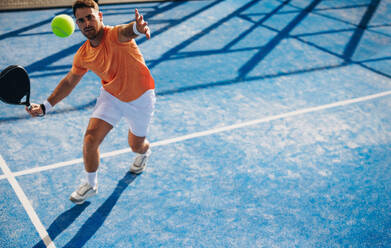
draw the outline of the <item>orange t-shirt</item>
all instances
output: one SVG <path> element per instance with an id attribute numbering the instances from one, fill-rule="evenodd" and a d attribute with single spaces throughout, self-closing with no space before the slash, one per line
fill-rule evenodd
<path id="1" fill-rule="evenodd" d="M 118 26 L 114 27 L 104 26 L 104 35 L 101 42 L 97 47 L 92 47 L 88 40 L 80 47 L 75 55 L 72 67 L 71 72 L 78 75 L 84 75 L 89 69 L 101 78 L 104 89 L 121 101 L 128 102 L 136 99 L 149 89 L 155 89 L 154 80 L 149 70 L 146 65 L 142 55 L 134 39 L 128 42 L 120 43 L 118 36 Z"/>

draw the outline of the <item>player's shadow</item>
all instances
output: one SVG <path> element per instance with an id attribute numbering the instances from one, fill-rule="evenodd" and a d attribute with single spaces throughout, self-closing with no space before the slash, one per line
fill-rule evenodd
<path id="1" fill-rule="evenodd" d="M 105 201 L 88 219 L 81 227 L 76 234 L 64 247 L 82 247 L 97 231 L 102 225 L 108 216 L 120 197 L 123 192 L 135 179 L 137 175 L 127 172 L 123 178 L 119 181 L 116 187 L 112 193 Z M 70 226 L 81 214 L 90 204 L 90 202 L 86 202 L 81 205 L 76 205 L 70 209 L 66 211 L 56 218 L 50 226 L 47 231 L 51 240 L 53 240 Z M 40 248 L 46 247 L 42 240 L 32 248 Z"/>
<path id="2" fill-rule="evenodd" d="M 81 205 L 76 205 L 70 209 L 66 211 L 56 218 L 53 222 L 49 227 L 47 231 L 49 235 L 49 237 L 53 240 L 60 234 L 70 226 L 80 215 L 90 204 L 90 202 L 86 202 L 85 204 Z M 46 247 L 42 240 L 33 247 L 36 248 Z"/>
<path id="3" fill-rule="evenodd" d="M 106 200 L 88 219 L 82 226 L 75 235 L 64 247 L 83 247 L 88 240 L 96 233 L 103 224 L 124 191 L 135 179 L 137 175 L 127 172 L 125 176 L 119 181 L 116 187 L 110 196 Z"/>

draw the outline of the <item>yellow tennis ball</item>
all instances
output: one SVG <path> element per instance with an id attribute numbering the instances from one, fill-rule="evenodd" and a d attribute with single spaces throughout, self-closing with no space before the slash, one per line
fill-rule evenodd
<path id="1" fill-rule="evenodd" d="M 74 31 L 75 27 L 75 25 L 73 19 L 69 15 L 63 14 L 61 14 L 54 17 L 51 23 L 51 25 L 53 33 L 59 37 L 63 37 L 62 38 L 70 36 Z"/>

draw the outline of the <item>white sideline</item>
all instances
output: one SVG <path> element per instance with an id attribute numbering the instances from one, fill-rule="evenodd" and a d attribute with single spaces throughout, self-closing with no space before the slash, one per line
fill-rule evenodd
<path id="1" fill-rule="evenodd" d="M 391 91 L 385 91 L 380 93 L 379 93 L 357 98 L 341 101 L 336 102 L 329 104 L 313 107 L 303 109 L 263 118 L 218 128 L 208 130 L 194 133 L 178 137 L 155 142 L 151 143 L 151 147 L 161 146 L 196 138 L 241 128 L 248 126 L 254 125 L 280 119 L 299 115 L 323 110 L 342 106 L 372 100 L 374 99 L 391 95 Z M 78 158 L 73 160 L 51 164 L 46 166 L 41 166 L 13 173 L 14 176 L 18 176 L 35 173 L 48 170 L 76 164 L 84 162 L 82 158 Z M 101 154 L 101 158 L 110 157 L 125 153 L 131 152 L 130 148 L 126 148 L 118 150 Z M 0 180 L 6 177 L 4 176 L 0 176 Z"/>
<path id="2" fill-rule="evenodd" d="M 8 181 L 14 190 L 19 200 L 22 204 L 30 219 L 40 236 L 47 248 L 54 248 L 56 247 L 45 229 L 36 213 L 27 197 L 19 184 L 10 170 L 2 156 L 0 154 L 0 166 L 3 172 L 5 177 Z"/>

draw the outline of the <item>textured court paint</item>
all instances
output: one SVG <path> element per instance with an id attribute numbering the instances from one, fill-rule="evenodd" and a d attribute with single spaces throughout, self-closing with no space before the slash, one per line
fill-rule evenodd
<path id="1" fill-rule="evenodd" d="M 82 176 L 83 164 L 18 177 L 18 181 L 58 247 L 76 246 L 93 247 L 180 247 L 185 246 L 202 247 L 340 247 L 390 247 L 390 168 L 390 97 L 385 97 L 351 105 L 284 119 L 159 147 L 155 147 L 147 173 L 135 178 L 125 174 L 134 155 L 130 153 L 103 159 L 100 174 L 100 194 L 84 206 L 73 206 L 68 200 L 69 195 L 77 186 Z M 381 1 L 352 56 L 354 64 L 344 62 L 343 54 L 370 0 L 322 1 L 287 34 L 279 34 L 312 2 L 307 0 L 290 1 L 273 14 L 285 1 L 237 1 L 202 1 L 115 5 L 102 7 L 105 24 L 125 23 L 131 19 L 134 7 L 141 9 L 151 26 L 153 39 L 147 42 L 142 38 L 137 40 L 157 82 L 158 102 L 149 137 L 153 142 L 307 108 L 360 97 L 390 90 L 390 54 L 387 44 L 391 35 L 389 17 L 390 1 Z M 43 119 L 27 119 L 21 107 L 0 104 L 0 152 L 13 172 L 81 157 L 82 138 L 100 84 L 96 76 L 89 72 L 72 94 L 56 108 L 58 112 Z M 78 31 L 68 39 L 60 41 L 50 34 L 50 19 L 64 9 L 0 13 L 0 19 L 6 23 L 0 27 L 0 67 L 16 62 L 27 66 L 32 75 L 34 101 L 43 101 L 70 67 L 74 53 L 84 39 Z M 101 152 L 108 152 L 126 147 L 126 124 L 122 121 L 103 142 Z M 11 194 L 5 180 L 0 180 L 0 190 Z M 248 64 L 251 57 L 265 55 L 263 60 Z M 43 247 L 39 239 L 26 237 L 38 247 Z M 12 220 L 12 211 L 5 209 L 3 217 Z M 16 237 L 4 237 L 9 240 L 16 240 L 23 235 L 15 231 Z M 261 52 L 264 45 L 272 49 Z M 238 35 L 238 30 L 249 31 Z"/>
<path id="2" fill-rule="evenodd" d="M 177 25 L 174 29 L 170 29 L 165 32 L 161 35 L 161 39 L 169 41 L 162 43 L 156 39 L 149 42 L 144 43 L 141 47 L 149 52 L 146 59 L 155 60 L 160 59 L 166 56 L 170 56 L 169 51 L 174 48 L 181 45 L 181 43 L 185 42 L 192 36 L 190 35 L 195 35 L 203 31 L 203 29 L 208 28 L 212 24 L 218 22 L 222 18 L 223 18 L 249 2 L 250 1 L 240 1 L 231 0 L 227 1 L 210 1 L 210 3 L 216 2 L 218 4 L 211 7 L 202 12 L 198 12 L 195 16 Z M 194 4 L 198 5 L 198 3 L 190 3 Z M 165 16 L 168 18 L 170 16 Z M 152 54 L 152 50 L 154 51 Z"/>
<path id="3" fill-rule="evenodd" d="M 336 109 L 327 113 L 317 113 L 264 124 L 249 128 L 155 148 L 150 167 L 146 173 L 136 178 L 126 176 L 128 155 L 104 159 L 100 174 L 100 194 L 85 208 L 74 207 L 66 200 L 75 180 L 72 170 L 61 168 L 55 173 L 46 172 L 22 177 L 21 182 L 34 186 L 27 190 L 32 199 L 36 199 L 38 211 L 50 213 L 43 220 L 57 236 L 55 242 L 62 245 L 72 244 L 76 237 L 89 247 L 131 244 L 135 247 L 222 246 L 253 246 L 254 244 L 288 246 L 293 243 L 299 246 L 373 245 L 386 246 L 391 242 L 387 221 L 389 217 L 390 189 L 386 186 L 390 169 L 387 163 L 391 159 L 388 145 L 381 145 L 385 140 L 389 140 L 391 134 L 389 124 L 387 133 L 380 133 L 375 129 L 379 120 L 390 115 L 389 110 L 372 116 L 372 110 L 389 103 L 385 98 L 371 103 L 349 106 L 343 110 Z M 41 199 L 40 190 L 52 181 L 60 182 L 52 186 L 52 191 L 60 196 L 55 199 Z M 357 239 L 357 233 L 368 233 L 369 236 L 362 235 Z M 114 227 L 117 232 L 114 236 L 111 231 Z M 63 216 L 69 217 L 61 222 Z"/>
<path id="4" fill-rule="evenodd" d="M 0 187 L 2 194 L 0 205 L 0 247 L 31 247 L 41 239 L 38 234 L 11 187 L 7 180 L 0 180 Z"/>
<path id="5" fill-rule="evenodd" d="M 310 108 L 302 109 L 282 114 L 249 121 L 213 129 L 189 134 L 173 138 L 149 143 L 153 150 L 156 146 L 163 146 L 192 139 L 198 138 L 215 134 L 222 132 L 232 131 L 233 130 L 250 126 L 256 125 L 281 119 L 289 118 L 295 116 L 311 113 L 344 106 L 373 100 L 379 98 L 386 97 L 391 95 L 391 91 L 387 91 L 372 95 L 347 100 L 314 107 Z M 16 177 L 17 176 L 32 174 L 48 170 L 53 170 L 62 167 L 83 163 L 83 158 L 75 159 L 56 163 L 24 170 L 12 174 Z M 124 153 L 133 152 L 129 147 L 126 148 L 104 153 L 100 153 L 100 158 L 103 158 L 117 156 Z M 1 176 L 0 179 L 4 179 Z"/>
<path id="6" fill-rule="evenodd" d="M 4 160 L 0 154 L 0 166 L 3 172 L 7 178 L 9 184 L 10 184 L 18 199 L 21 204 L 26 212 L 29 218 L 45 245 L 49 248 L 54 248 L 56 247 L 52 241 L 50 237 L 43 226 L 39 218 L 33 208 L 30 201 L 28 199 L 20 185 L 13 175 L 9 168 Z"/>
<path id="7" fill-rule="evenodd" d="M 359 69 L 359 67 L 351 67 L 321 72 L 307 73 L 305 80 L 299 75 L 276 79 L 264 80 L 262 86 L 255 83 L 241 84 L 239 90 L 235 85 L 220 87 L 217 93 L 212 89 L 205 91 L 205 94 L 193 93 L 181 96 L 167 96 L 159 99 L 154 120 L 151 129 L 151 141 L 157 141 L 192 133 L 211 129 L 211 128 L 236 124 L 238 120 L 247 121 L 312 107 L 364 96 L 361 94 L 374 94 L 391 88 L 386 79 L 373 73 L 369 73 Z M 22 152 L 27 156 L 34 156 L 40 154 L 28 168 L 33 168 L 40 165 L 46 165 L 58 162 L 81 157 L 82 140 L 87 121 L 91 110 L 87 110 L 77 117 L 72 113 L 48 116 L 44 119 L 37 119 L 25 121 L 21 127 L 15 127 L 13 122 L 2 124 L 1 134 L 12 133 L 9 144 L 7 148 L 8 152 L 3 155 L 14 172 L 26 169 L 25 158 L 17 155 Z M 101 150 L 105 152 L 122 149 L 127 145 L 125 122 L 121 122 L 106 139 Z M 45 132 L 39 134 L 46 138 L 37 140 L 35 136 L 28 135 L 33 128 L 39 124 Z M 169 129 L 165 126 L 172 120 L 179 120 L 181 119 L 188 124 L 173 123 Z M 331 79 L 319 81 L 315 89 L 312 83 L 322 77 L 326 77 Z M 346 75 L 344 85 L 337 76 L 341 74 Z M 27 149 L 29 142 L 35 142 L 35 149 Z M 46 148 L 51 146 L 57 146 L 60 151 Z M 198 101 L 198 108 L 194 108 L 194 98 Z M 374 82 L 365 82 L 367 77 L 371 78 Z M 289 90 L 298 87 L 302 90 Z M 222 113 L 218 115 L 211 115 L 211 113 Z M 164 108 L 170 108 L 170 111 L 165 111 Z"/>

